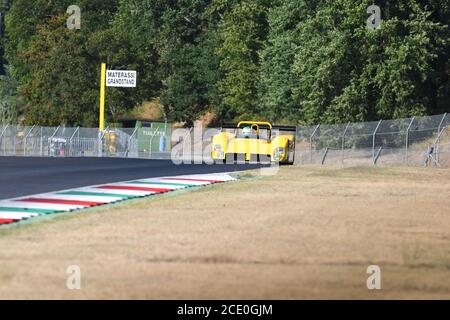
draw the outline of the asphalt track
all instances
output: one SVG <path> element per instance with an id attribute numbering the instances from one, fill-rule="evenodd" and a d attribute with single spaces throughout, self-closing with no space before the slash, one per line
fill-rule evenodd
<path id="1" fill-rule="evenodd" d="M 128 180 L 168 176 L 239 171 L 258 168 L 258 165 L 240 164 L 213 165 L 199 164 L 191 164 L 175 165 L 169 160 L 155 160 L 108 158 L 41 158 L 19 157 L 0 157 L 0 199 L 7 199 L 34 194 L 43 193 L 100 184 L 124 181 Z"/>

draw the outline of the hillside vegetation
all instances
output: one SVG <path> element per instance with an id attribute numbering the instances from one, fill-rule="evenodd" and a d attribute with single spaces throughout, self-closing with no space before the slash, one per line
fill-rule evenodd
<path id="1" fill-rule="evenodd" d="M 449 37 L 450 6 L 448 1 L 440 0 L 375 1 L 381 10 L 381 27 L 375 31 L 367 28 L 368 6 L 373 4 L 373 0 L 343 0 L 329 1 L 307 0 L 118 0 L 76 1 L 81 10 L 81 30 L 69 30 L 65 24 L 69 16 L 66 12 L 73 0 L 6 0 L 0 9 L 6 16 L 0 44 L 1 65 L 9 65 L 0 81 L 2 108 L 11 108 L 11 97 L 18 97 L 13 116 L 22 117 L 27 124 L 96 126 L 98 122 L 98 93 L 100 62 L 107 62 L 110 69 L 138 70 L 138 84 L 136 89 L 107 88 L 107 119 L 114 123 L 121 115 L 127 115 L 144 101 L 160 100 L 168 120 L 191 123 L 206 113 L 214 114 L 217 122 L 235 120 L 252 117 L 295 124 L 328 123 L 398 118 L 416 115 L 438 114 L 448 111 L 450 66 L 449 61 L 450 44 Z"/>

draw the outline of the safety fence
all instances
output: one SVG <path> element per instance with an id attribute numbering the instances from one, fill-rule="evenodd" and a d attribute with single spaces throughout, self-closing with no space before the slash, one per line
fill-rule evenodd
<path id="1" fill-rule="evenodd" d="M 373 122 L 353 123 L 334 125 L 320 125 L 297 128 L 296 151 L 296 164 L 339 164 L 402 165 L 450 165 L 450 117 L 446 114 L 440 115 L 392 120 L 382 120 Z"/>
<path id="2" fill-rule="evenodd" d="M 0 156 L 37 156 L 44 157 L 48 156 L 57 157 L 107 157 L 152 158 L 161 155 L 168 157 L 170 153 L 170 145 L 165 142 L 170 141 L 171 129 L 163 130 L 159 128 L 117 128 L 100 131 L 96 128 L 70 127 L 48 127 L 34 126 L 0 125 Z"/>
<path id="3" fill-rule="evenodd" d="M 298 126 L 296 134 L 295 163 L 299 165 L 315 164 L 328 165 L 450 165 L 450 117 L 446 114 L 433 116 L 381 121 L 332 125 L 321 124 L 314 126 Z M 194 160 L 198 163 L 209 158 L 211 147 L 211 136 L 221 129 L 187 128 L 173 130 L 169 128 L 108 128 L 101 132 L 97 128 L 21 126 L 4 124 L 0 126 L 0 156 L 111 157 L 158 159 L 168 159 L 176 157 L 185 161 Z"/>

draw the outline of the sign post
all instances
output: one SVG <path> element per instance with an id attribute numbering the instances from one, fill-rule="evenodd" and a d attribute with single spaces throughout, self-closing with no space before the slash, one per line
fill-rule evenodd
<path id="1" fill-rule="evenodd" d="M 101 72 L 100 95 L 100 107 L 99 126 L 99 130 L 103 131 L 105 127 L 105 119 L 104 115 L 105 111 L 105 101 L 106 87 L 136 87 L 137 79 L 137 72 L 129 70 L 106 70 L 106 64 L 102 62 L 101 67 Z"/>
<path id="2" fill-rule="evenodd" d="M 102 62 L 101 67 L 101 73 L 100 92 L 100 107 L 99 126 L 99 130 L 102 131 L 104 130 L 104 120 L 105 100 L 105 92 L 106 72 L 106 64 Z"/>

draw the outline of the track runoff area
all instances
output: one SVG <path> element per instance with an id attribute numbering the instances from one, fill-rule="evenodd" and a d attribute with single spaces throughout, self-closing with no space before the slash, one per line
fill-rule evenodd
<path id="1" fill-rule="evenodd" d="M 229 173 L 258 168 L 258 165 L 174 165 L 171 161 L 161 160 L 152 160 L 96 158 L 0 158 L 0 225 L 5 225 L 39 216 L 72 211 L 124 201 L 130 199 L 155 195 L 183 189 L 227 182 L 235 180 Z"/>

